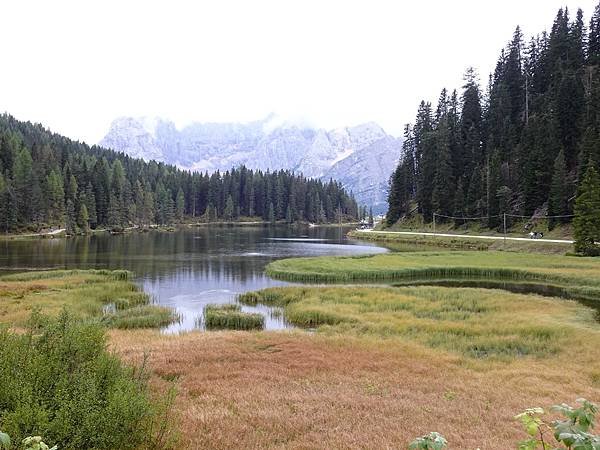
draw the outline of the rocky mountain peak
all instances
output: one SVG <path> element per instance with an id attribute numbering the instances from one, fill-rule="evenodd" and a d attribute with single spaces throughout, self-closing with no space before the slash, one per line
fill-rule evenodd
<path id="1" fill-rule="evenodd" d="M 302 173 L 307 177 L 339 180 L 349 190 L 354 192 L 359 203 L 374 206 L 376 211 L 384 210 L 387 182 L 400 156 L 401 141 L 389 135 L 376 123 L 370 122 L 354 126 L 329 130 L 314 128 L 304 124 L 287 122 L 274 115 L 270 115 L 266 119 L 244 123 L 193 123 L 179 130 L 171 121 L 153 117 L 121 117 L 113 121 L 107 134 L 99 144 L 144 160 L 152 159 L 192 170 L 209 171 L 226 170 L 243 164 L 252 169 L 269 170 L 287 169 Z"/>

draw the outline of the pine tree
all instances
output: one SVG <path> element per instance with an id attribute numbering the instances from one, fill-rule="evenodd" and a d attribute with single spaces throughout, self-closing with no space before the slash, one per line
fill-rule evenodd
<path id="1" fill-rule="evenodd" d="M 146 191 L 144 194 L 143 205 L 141 213 L 141 218 L 143 226 L 148 226 L 154 223 L 155 212 L 154 207 L 154 197 L 152 192 Z"/>
<path id="2" fill-rule="evenodd" d="M 588 166 L 580 185 L 575 205 L 574 233 L 575 239 L 575 250 L 578 252 L 588 256 L 596 256 L 600 255 L 600 247 L 597 242 L 600 242 L 600 179 L 596 170 L 591 163 Z"/>
<path id="3" fill-rule="evenodd" d="M 77 225 L 78 227 L 82 232 L 87 234 L 89 231 L 89 216 L 87 208 L 85 204 L 86 203 L 81 203 L 77 220 Z"/>
<path id="4" fill-rule="evenodd" d="M 465 196 L 463 187 L 462 180 L 459 179 L 456 190 L 454 194 L 454 198 L 453 202 L 454 210 L 452 215 L 456 217 L 464 217 L 466 213 L 465 206 Z"/>
<path id="5" fill-rule="evenodd" d="M 85 192 L 85 203 L 89 218 L 89 225 L 92 229 L 96 228 L 98 223 L 96 211 L 96 202 L 94 190 L 91 182 L 88 182 Z"/>
<path id="6" fill-rule="evenodd" d="M 483 164 L 484 160 L 482 149 L 482 118 L 481 95 L 476 72 L 473 68 L 468 68 L 464 76 L 465 84 L 463 87 L 462 104 L 461 131 L 463 146 L 463 151 L 462 160 L 464 163 L 464 173 L 470 173 L 474 166 Z"/>
<path id="7" fill-rule="evenodd" d="M 8 232 L 9 228 L 8 222 L 9 212 L 9 206 L 10 206 L 8 198 L 9 194 L 7 184 L 4 177 L 0 171 L 0 230 Z"/>
<path id="8" fill-rule="evenodd" d="M 15 207 L 19 224 L 24 225 L 30 223 L 32 218 L 32 212 L 30 207 L 32 195 L 32 183 L 33 179 L 32 158 L 29 149 L 23 148 L 17 153 L 14 163 L 13 170 L 13 183 Z"/>
<path id="9" fill-rule="evenodd" d="M 226 205 L 224 211 L 224 216 L 225 220 L 230 221 L 232 221 L 234 217 L 234 205 L 233 200 L 231 195 L 230 194 L 227 198 Z"/>
<path id="10" fill-rule="evenodd" d="M 563 216 L 568 214 L 568 200 L 567 179 L 567 175 L 563 151 L 561 150 L 556 159 L 554 165 L 554 169 L 550 191 L 548 206 L 548 216 Z M 566 217 L 558 218 L 549 217 L 549 230 L 553 229 L 557 223 L 564 223 L 568 220 Z"/>
<path id="11" fill-rule="evenodd" d="M 109 198 L 109 207 L 107 217 L 107 221 L 108 225 L 114 228 L 119 228 L 123 226 L 122 206 L 119 198 L 113 193 Z"/>
<path id="12" fill-rule="evenodd" d="M 64 200 L 64 189 L 61 175 L 53 170 L 52 169 L 46 179 L 47 190 L 48 194 L 48 200 L 49 220 L 52 225 L 61 225 L 64 221 L 65 207 Z"/>
<path id="13" fill-rule="evenodd" d="M 469 187 L 466 200 L 467 215 L 475 217 L 479 217 L 484 214 L 483 207 L 483 182 L 481 170 L 478 165 L 472 172 L 472 175 L 469 183 Z"/>
<path id="14" fill-rule="evenodd" d="M 388 196 L 387 200 L 388 204 L 388 210 L 386 214 L 386 222 L 387 226 L 391 226 L 397 222 L 401 218 L 403 191 L 404 188 L 403 183 L 403 177 L 404 167 L 401 162 L 396 168 L 390 178 L 390 186 L 388 192 Z"/>
<path id="15" fill-rule="evenodd" d="M 425 218 L 425 220 L 430 221 L 433 213 L 432 206 L 432 201 L 433 185 L 431 182 L 435 176 L 436 168 L 436 157 L 435 136 L 433 132 L 431 112 L 431 105 L 427 103 L 422 102 L 417 117 L 417 121 L 413 130 L 415 151 L 417 162 L 417 190 L 416 195 L 419 211 Z"/>
<path id="16" fill-rule="evenodd" d="M 590 21 L 587 51 L 587 61 L 589 65 L 600 65 L 600 3 L 595 8 L 595 9 Z"/>
<path id="17" fill-rule="evenodd" d="M 75 208 L 73 201 L 69 199 L 66 204 L 66 233 L 70 235 L 75 235 L 77 232 L 77 219 L 76 215 Z"/>
<path id="18" fill-rule="evenodd" d="M 453 205 L 452 205 L 454 189 L 453 171 L 451 161 L 449 134 L 447 116 L 444 115 L 441 119 L 435 132 L 435 145 L 436 149 L 435 168 L 435 174 L 433 179 L 432 206 L 433 212 L 441 215 L 448 216 L 452 214 L 453 210 Z"/>
<path id="19" fill-rule="evenodd" d="M 275 223 L 276 219 L 275 215 L 275 211 L 272 201 L 269 205 L 268 215 L 268 219 L 271 224 Z"/>
<path id="20" fill-rule="evenodd" d="M 185 198 L 183 190 L 179 188 L 176 199 L 176 213 L 177 221 L 182 222 L 183 222 L 185 209 Z"/>

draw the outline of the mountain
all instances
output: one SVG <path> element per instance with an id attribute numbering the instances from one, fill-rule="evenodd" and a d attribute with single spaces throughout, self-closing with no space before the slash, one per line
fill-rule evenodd
<path id="1" fill-rule="evenodd" d="M 50 227 L 66 228 L 68 234 L 87 233 L 89 229 L 108 228 L 115 230 L 133 226 L 147 227 L 154 224 L 169 225 L 186 221 L 232 221 L 244 217 L 261 218 L 266 221 L 327 223 L 359 219 L 359 209 L 355 200 L 338 182 L 309 178 L 283 170 L 263 172 L 242 167 L 212 174 L 182 170 L 173 165 L 146 161 L 98 146 L 90 146 L 51 132 L 39 124 L 19 121 L 8 114 L 1 114 L 0 122 L 0 233 L 39 230 Z M 167 123 L 129 121 L 136 152 L 149 148 L 155 156 L 162 156 L 162 148 L 177 150 L 174 141 L 165 142 L 164 138 L 175 129 Z M 231 130 L 218 127 L 210 130 L 213 135 L 223 133 L 229 137 Z M 146 133 L 148 128 L 158 130 L 155 135 Z"/>
<path id="2" fill-rule="evenodd" d="M 242 165 L 250 169 L 271 170 L 288 169 L 310 178 L 333 179 L 340 181 L 347 190 L 353 191 L 359 204 L 371 205 L 377 213 L 386 210 L 386 194 L 389 177 L 400 156 L 401 140 L 389 135 L 378 125 L 372 122 L 352 127 L 327 130 L 283 122 L 271 114 L 266 119 L 245 123 L 193 123 L 179 130 L 171 121 L 158 118 L 143 118 L 124 117 L 114 120 L 106 136 L 100 141 L 99 145 L 123 152 L 133 157 L 159 161 L 194 171 L 212 172 L 223 171 Z"/>

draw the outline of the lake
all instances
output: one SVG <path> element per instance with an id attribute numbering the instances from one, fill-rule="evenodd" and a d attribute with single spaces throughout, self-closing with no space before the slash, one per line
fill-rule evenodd
<path id="1" fill-rule="evenodd" d="M 345 235 L 352 228 L 346 227 L 230 226 L 203 226 L 183 229 L 170 233 L 154 231 L 111 236 L 105 233 L 84 237 L 30 240 L 16 240 L 0 242 L 0 271 L 12 271 L 37 269 L 94 268 L 127 269 L 135 273 L 137 281 L 156 303 L 174 307 L 182 319 L 169 327 L 164 332 L 180 332 L 202 327 L 202 312 L 205 304 L 234 302 L 238 294 L 267 287 L 280 286 L 288 283 L 271 279 L 264 274 L 264 266 L 275 259 L 302 256 L 349 255 L 384 252 L 388 250 L 375 244 L 346 239 Z M 242 309 L 249 312 L 259 312 L 265 316 L 265 328 L 270 330 L 288 327 L 279 309 L 260 305 L 253 307 L 244 305 Z"/>

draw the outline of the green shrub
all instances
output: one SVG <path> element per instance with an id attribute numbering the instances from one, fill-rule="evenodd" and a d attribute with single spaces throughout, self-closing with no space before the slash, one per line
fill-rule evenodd
<path id="1" fill-rule="evenodd" d="M 416 439 L 409 445 L 409 449 L 422 450 L 441 450 L 447 446 L 447 441 L 443 436 L 436 432 L 432 432 L 428 434 L 420 437 Z"/>
<path id="2" fill-rule="evenodd" d="M 25 450 L 57 450 L 58 446 L 56 445 L 51 448 L 43 442 L 42 437 L 38 436 L 30 436 L 23 439 L 22 443 Z M 9 450 L 14 447 L 12 447 L 10 438 L 7 433 L 0 432 L 0 449 Z"/>
<path id="3" fill-rule="evenodd" d="M 29 436 L 42 436 L 51 445 L 57 444 L 63 449 L 138 449 L 153 438 L 150 434 L 156 409 L 150 400 L 145 372 L 141 370 L 137 371 L 124 366 L 117 357 L 108 353 L 103 328 L 97 324 L 76 321 L 64 311 L 57 319 L 50 319 L 34 314 L 24 334 L 17 334 L 0 329 L 0 428 L 9 434 L 17 443 Z"/>

